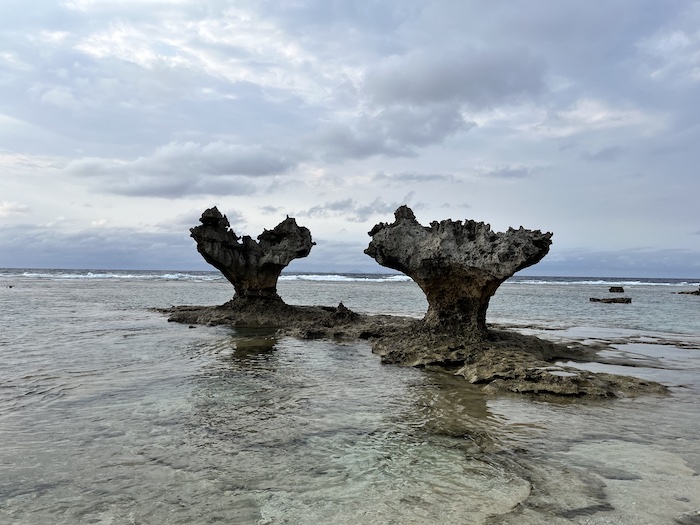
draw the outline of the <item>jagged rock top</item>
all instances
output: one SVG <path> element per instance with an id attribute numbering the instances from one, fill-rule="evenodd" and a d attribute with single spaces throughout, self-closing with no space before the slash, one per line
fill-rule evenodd
<path id="1" fill-rule="evenodd" d="M 492 231 L 489 224 L 472 220 L 459 221 L 447 220 L 431 222 L 429 227 L 422 226 L 416 219 L 412 210 L 404 205 L 396 210 L 394 224 L 379 223 L 368 234 L 373 238 L 365 252 L 381 264 L 411 275 L 410 271 L 426 266 L 433 267 L 462 266 L 481 270 L 496 278 L 506 279 L 519 270 L 539 262 L 548 252 L 551 243 L 552 233 L 543 233 L 539 230 L 528 230 L 522 227 L 498 233 Z"/>
<path id="2" fill-rule="evenodd" d="M 204 211 L 199 219 L 202 224 L 191 229 L 191 235 L 197 243 L 197 249 L 207 262 L 219 270 L 234 286 L 238 299 L 271 299 L 280 300 L 276 292 L 276 284 L 281 271 L 294 259 L 308 256 L 314 243 L 307 228 L 298 226 L 294 218 L 288 217 L 271 230 L 265 230 L 254 240 L 249 236 L 238 236 L 231 228 L 228 219 L 214 206 Z"/>
<path id="3" fill-rule="evenodd" d="M 429 227 L 422 226 L 416 219 L 412 210 L 405 205 L 396 210 L 394 223 L 379 223 L 369 233 L 372 239 L 365 253 L 375 259 L 379 264 L 402 272 L 411 277 L 425 292 L 429 306 L 424 322 L 437 327 L 454 329 L 477 336 L 483 336 L 487 332 L 485 318 L 489 300 L 501 283 L 516 272 L 541 260 L 549 250 L 552 234 L 518 228 L 502 233 L 494 233 L 488 224 L 471 220 L 461 221 L 446 220 L 432 222 Z"/>

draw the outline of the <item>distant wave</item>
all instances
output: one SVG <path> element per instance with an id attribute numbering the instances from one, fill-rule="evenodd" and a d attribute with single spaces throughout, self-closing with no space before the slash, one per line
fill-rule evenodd
<path id="1" fill-rule="evenodd" d="M 400 282 L 411 281 L 411 278 L 405 275 L 391 274 L 283 274 L 279 277 L 281 281 L 322 281 L 345 282 Z"/>
<path id="2" fill-rule="evenodd" d="M 545 276 L 537 277 L 532 277 L 516 276 L 507 280 L 504 284 L 553 285 L 594 285 L 617 286 L 685 286 L 696 287 L 700 286 L 700 281 L 689 280 L 685 279 L 663 278 L 620 278 L 574 277 L 549 277 Z"/>
<path id="3" fill-rule="evenodd" d="M 105 280 L 114 280 L 118 279 L 131 280 L 179 280 L 212 281 L 220 280 L 224 278 L 219 272 L 174 272 L 152 271 L 88 270 L 22 270 L 0 269 L 0 277 L 11 278 L 47 279 L 56 280 L 80 280 L 84 279 Z"/>
<path id="4" fill-rule="evenodd" d="M 225 279 L 219 271 L 115 270 L 15 269 L 0 269 L 0 279 L 37 279 L 66 280 L 92 279 L 99 280 L 158 280 L 203 281 L 220 281 Z M 540 286 L 553 285 L 637 286 L 700 287 L 700 280 L 675 278 L 627 278 L 528 276 L 514 276 L 507 280 L 504 284 L 536 285 Z M 412 281 L 409 277 L 403 274 L 339 273 L 283 273 L 280 277 L 280 281 L 348 282 L 367 282 L 383 283 Z"/>
<path id="5" fill-rule="evenodd" d="M 217 281 L 225 279 L 221 273 L 216 271 L 188 272 L 160 271 L 98 270 L 35 270 L 13 269 L 0 269 L 0 278 L 16 278 L 66 280 L 80 280 L 84 279 L 105 280 L 172 280 L 195 281 Z M 280 281 L 377 282 L 402 282 L 411 280 L 408 276 L 400 274 L 349 274 L 297 273 L 285 273 L 280 276 Z"/>

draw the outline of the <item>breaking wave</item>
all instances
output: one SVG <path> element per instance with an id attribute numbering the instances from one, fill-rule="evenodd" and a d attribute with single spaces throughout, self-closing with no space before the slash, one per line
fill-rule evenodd
<path id="1" fill-rule="evenodd" d="M 98 280 L 157 280 L 178 281 L 221 281 L 225 278 L 217 271 L 130 270 L 78 270 L 56 269 L 0 269 L 0 279 L 24 279 L 71 280 L 87 279 Z M 700 286 L 700 280 L 696 279 L 671 278 L 569 277 L 537 276 L 516 276 L 507 280 L 505 284 L 540 285 L 585 285 L 608 286 L 653 286 L 696 287 Z M 403 274 L 360 273 L 309 273 L 293 272 L 280 275 L 280 281 L 348 282 L 407 282 L 412 280 Z"/>

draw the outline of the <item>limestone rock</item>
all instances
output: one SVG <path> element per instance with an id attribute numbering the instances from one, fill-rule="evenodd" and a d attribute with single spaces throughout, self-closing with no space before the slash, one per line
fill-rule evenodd
<path id="1" fill-rule="evenodd" d="M 442 330 L 455 331 L 477 338 L 487 335 L 486 312 L 491 298 L 501 283 L 518 271 L 539 262 L 548 252 L 551 242 L 552 233 L 510 228 L 506 233 L 494 233 L 488 224 L 471 220 L 461 221 L 444 220 L 439 222 L 433 221 L 428 228 L 421 225 L 410 208 L 402 206 L 395 211 L 395 221 L 391 224 L 379 223 L 368 234 L 373 238 L 365 252 L 383 266 L 400 271 L 411 277 L 426 294 L 429 305 L 428 311 L 424 319 L 425 324 Z"/>
<path id="2" fill-rule="evenodd" d="M 197 243 L 197 249 L 207 262 L 216 268 L 233 284 L 236 294 L 233 301 L 239 304 L 255 301 L 282 303 L 276 291 L 277 281 L 282 270 L 294 259 L 306 257 L 314 244 L 308 229 L 297 225 L 295 219 L 288 217 L 272 230 L 266 230 L 254 240 L 249 236 L 239 237 L 231 228 L 228 219 L 215 207 L 204 211 L 200 219 L 201 225 L 191 228 L 191 236 Z"/>

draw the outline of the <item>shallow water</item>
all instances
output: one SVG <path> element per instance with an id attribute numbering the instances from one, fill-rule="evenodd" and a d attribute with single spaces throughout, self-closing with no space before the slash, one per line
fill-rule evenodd
<path id="1" fill-rule="evenodd" d="M 671 387 L 672 396 L 589 402 L 489 396 L 458 378 L 416 369 L 382 366 L 366 344 L 276 338 L 271 331 L 176 325 L 147 309 L 175 304 L 220 304 L 231 297 L 230 285 L 220 281 L 6 277 L 0 284 L 4 323 L 0 345 L 0 523 L 290 523 L 666 523 L 700 508 L 700 446 L 698 439 L 700 330 L 690 314 L 698 312 L 698 297 L 674 295 L 655 286 L 631 288 L 632 305 L 590 305 L 587 296 L 602 289 L 505 284 L 491 304 L 492 321 L 515 323 L 548 338 L 612 342 L 596 367 L 661 381 Z M 360 311 L 422 316 L 426 302 L 411 282 L 281 282 L 279 292 L 291 303 L 343 304 Z"/>

